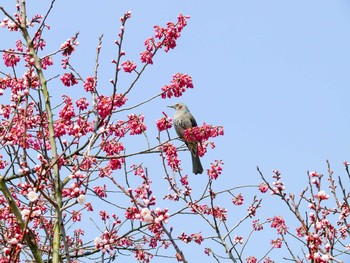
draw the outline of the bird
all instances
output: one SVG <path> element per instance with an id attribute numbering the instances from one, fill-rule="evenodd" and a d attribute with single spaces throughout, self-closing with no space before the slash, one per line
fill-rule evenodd
<path id="1" fill-rule="evenodd" d="M 192 161 L 192 169 L 194 174 L 203 174 L 203 169 L 198 153 L 198 141 L 189 141 L 184 138 L 184 131 L 187 129 L 192 128 L 197 126 L 197 123 L 187 106 L 183 103 L 178 103 L 167 107 L 175 109 L 174 120 L 174 127 L 176 132 L 180 139 L 184 141 L 191 153 Z"/>

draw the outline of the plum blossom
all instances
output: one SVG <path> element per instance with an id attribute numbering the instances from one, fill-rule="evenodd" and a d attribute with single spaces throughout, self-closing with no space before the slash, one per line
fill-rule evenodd
<path id="1" fill-rule="evenodd" d="M 32 190 L 33 191 L 29 191 L 27 195 L 28 198 L 30 202 L 35 202 L 38 198 L 39 194 L 38 196 L 38 193 Z"/>
<path id="2" fill-rule="evenodd" d="M 78 81 L 73 74 L 74 73 L 66 73 L 62 75 L 61 78 L 60 78 L 63 84 L 68 87 L 78 84 Z"/>
<path id="3" fill-rule="evenodd" d="M 151 223 L 153 220 L 153 216 L 152 218 L 151 211 L 147 208 L 143 208 L 140 213 L 141 216 L 143 220 L 144 221 L 148 223 Z"/>
<path id="4" fill-rule="evenodd" d="M 320 200 L 325 200 L 329 199 L 330 196 L 327 194 L 326 193 L 324 190 L 322 190 L 318 192 L 316 196 L 316 198 L 318 198 Z"/>
<path id="5" fill-rule="evenodd" d="M 182 93 L 186 91 L 186 89 L 190 88 L 194 88 L 194 86 L 192 82 L 192 78 L 188 75 L 186 74 L 178 73 L 174 75 L 173 74 L 173 78 L 168 86 L 167 84 L 160 89 L 163 91 L 162 95 L 161 95 L 163 99 L 168 98 L 174 97 L 172 96 L 178 97 L 182 96 Z"/>
<path id="6" fill-rule="evenodd" d="M 215 163 L 211 163 L 211 169 L 207 169 L 207 173 L 210 179 L 214 179 L 216 180 L 222 172 L 222 167 L 223 163 L 222 160 L 215 160 Z M 242 201 L 243 203 L 243 200 Z"/>
<path id="7" fill-rule="evenodd" d="M 156 121 L 156 125 L 158 129 L 159 132 L 160 130 L 160 132 L 168 129 L 172 127 L 172 119 L 168 117 L 168 115 L 164 112 L 162 112 L 164 116 L 164 117 Z"/>
<path id="8" fill-rule="evenodd" d="M 123 68 L 125 72 L 130 73 L 135 70 L 137 66 L 136 65 L 136 64 L 128 60 L 128 61 L 123 62 L 121 65 Z"/>
<path id="9" fill-rule="evenodd" d="M 94 91 L 95 87 L 95 79 L 91 76 L 89 76 L 86 80 L 84 84 L 84 88 L 87 92 L 91 92 Z"/>
<path id="10" fill-rule="evenodd" d="M 77 198 L 77 202 L 81 205 L 84 205 L 86 201 L 86 196 L 84 194 L 80 194 Z"/>
<path id="11" fill-rule="evenodd" d="M 262 193 L 266 193 L 268 190 L 268 185 L 265 183 L 261 183 L 259 186 L 259 191 Z"/>
<path id="12" fill-rule="evenodd" d="M 17 65 L 17 64 L 20 60 L 20 56 L 16 54 L 15 54 L 13 49 L 10 49 L 5 52 L 4 51 L 3 58 L 5 66 L 9 67 L 13 67 Z"/>

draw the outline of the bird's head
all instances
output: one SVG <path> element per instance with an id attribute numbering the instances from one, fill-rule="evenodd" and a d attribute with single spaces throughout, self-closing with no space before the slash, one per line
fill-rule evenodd
<path id="1" fill-rule="evenodd" d="M 167 107 L 175 109 L 176 111 L 179 110 L 188 110 L 186 105 L 183 103 L 177 103 L 175 104 Z"/>

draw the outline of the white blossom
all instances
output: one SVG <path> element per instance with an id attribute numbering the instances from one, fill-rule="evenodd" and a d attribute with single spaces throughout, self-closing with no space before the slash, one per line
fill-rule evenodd
<path id="1" fill-rule="evenodd" d="M 77 197 L 77 201 L 80 205 L 84 205 L 86 201 L 86 196 L 82 194 L 81 194 Z"/>
<path id="2" fill-rule="evenodd" d="M 33 191 L 28 192 L 27 196 L 30 202 L 35 202 L 38 198 L 39 194 L 38 196 L 38 193 L 32 190 Z"/>

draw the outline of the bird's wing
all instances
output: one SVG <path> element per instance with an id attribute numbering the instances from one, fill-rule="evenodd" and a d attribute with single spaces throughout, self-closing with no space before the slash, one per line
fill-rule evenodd
<path id="1" fill-rule="evenodd" d="M 196 121 L 192 115 L 191 115 L 190 119 L 192 126 L 193 127 L 194 127 L 198 126 Z"/>

